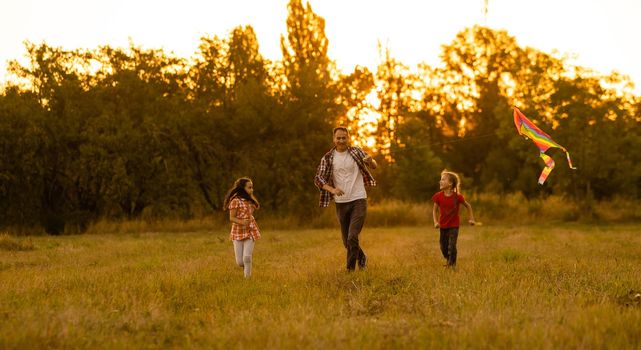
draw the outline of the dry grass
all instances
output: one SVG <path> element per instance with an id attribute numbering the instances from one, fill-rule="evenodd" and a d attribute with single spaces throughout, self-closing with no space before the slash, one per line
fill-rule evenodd
<path id="1" fill-rule="evenodd" d="M 641 221 L 641 201 L 618 198 L 606 201 L 590 201 L 577 204 L 571 200 L 554 195 L 543 199 L 528 199 L 519 193 L 503 195 L 485 193 L 467 195 L 466 199 L 472 204 L 477 220 L 485 224 L 520 224 L 536 224 L 542 221 L 556 223 L 631 223 Z M 162 219 L 153 218 L 133 220 L 101 220 L 89 226 L 86 233 L 91 234 L 134 234 L 140 232 L 193 232 L 209 230 L 213 227 L 226 227 L 228 223 L 228 212 L 221 211 L 188 220 L 179 220 L 174 218 Z M 369 227 L 432 226 L 432 202 L 411 203 L 394 200 L 386 200 L 369 204 L 367 220 Z M 262 209 L 255 213 L 262 229 L 278 230 L 284 227 L 304 229 L 338 228 L 335 209 L 332 204 L 329 208 L 322 209 L 314 207 L 308 208 L 312 218 L 302 218 L 295 215 L 285 215 Z M 5 227 L 6 232 L 19 236 L 44 234 L 43 229 L 38 227 Z M 67 234 L 77 234 L 77 229 L 68 226 Z M 467 221 L 467 213 L 465 209 L 461 209 L 462 220 Z"/>
<path id="2" fill-rule="evenodd" d="M 565 225 L 561 226 L 490 226 L 462 228 L 459 244 L 459 268 L 455 271 L 443 270 L 435 230 L 419 228 L 366 228 L 361 241 L 370 258 L 369 270 L 348 274 L 343 271 L 344 252 L 336 230 L 264 230 L 264 238 L 256 244 L 253 279 L 245 280 L 235 263 L 226 230 L 167 233 L 104 234 L 32 238 L 32 251 L 0 250 L 0 349 L 48 348 L 375 348 L 641 348 L 641 308 L 634 298 L 641 289 L 641 238 L 638 225 L 618 226 Z"/>
<path id="3" fill-rule="evenodd" d="M 622 198 L 600 201 L 586 201 L 578 203 L 570 199 L 559 196 L 551 196 L 544 198 L 536 198 L 528 199 L 519 193 L 503 195 L 485 193 L 468 195 L 466 199 L 472 206 L 477 219 L 486 224 L 516 224 L 520 225 L 527 224 L 535 225 L 542 221 L 554 223 L 631 223 L 641 221 L 641 202 Z M 368 213 L 368 225 L 377 227 L 404 226 L 432 226 L 432 203 L 408 203 L 397 201 L 384 201 L 370 206 Z M 466 221 L 467 215 L 466 209 L 461 208 L 461 217 Z"/>
<path id="4" fill-rule="evenodd" d="M 31 238 L 20 238 L 14 237 L 6 233 L 0 233 L 0 251 L 23 251 L 35 249 Z"/>

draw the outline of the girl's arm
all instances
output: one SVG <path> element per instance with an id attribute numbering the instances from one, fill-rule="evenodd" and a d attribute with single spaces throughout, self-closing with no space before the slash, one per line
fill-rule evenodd
<path id="1" fill-rule="evenodd" d="M 475 225 L 475 221 L 473 211 L 471 205 L 466 201 L 463 203 L 466 208 L 468 212 L 468 216 L 469 220 L 468 220 L 471 225 Z"/>
<path id="2" fill-rule="evenodd" d="M 433 209 L 433 218 L 434 226 L 435 228 L 439 228 L 440 226 L 438 219 L 438 214 L 439 208 L 437 204 L 435 203 L 434 202 Z"/>
<path id="3" fill-rule="evenodd" d="M 230 209 L 230 217 L 229 215 L 230 222 L 235 223 L 241 225 L 245 225 L 249 224 L 249 219 L 244 219 L 238 218 L 236 217 L 237 211 L 239 209 L 235 208 L 234 209 Z"/>

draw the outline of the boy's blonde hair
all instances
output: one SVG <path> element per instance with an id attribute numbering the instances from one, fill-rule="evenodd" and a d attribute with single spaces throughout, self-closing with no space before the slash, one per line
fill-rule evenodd
<path id="1" fill-rule="evenodd" d="M 443 170 L 440 175 L 446 175 L 449 179 L 452 184 L 453 190 L 458 193 L 460 193 L 460 180 L 459 175 L 455 173 L 447 170 Z"/>

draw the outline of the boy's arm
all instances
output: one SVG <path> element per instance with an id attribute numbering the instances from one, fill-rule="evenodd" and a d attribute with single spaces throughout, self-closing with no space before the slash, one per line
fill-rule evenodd
<path id="1" fill-rule="evenodd" d="M 440 227 L 438 220 L 438 214 L 439 208 L 437 204 L 435 202 L 433 205 L 433 219 L 435 229 Z"/>
<path id="2" fill-rule="evenodd" d="M 475 221 L 473 211 L 471 205 L 466 201 L 465 200 L 464 205 L 468 212 L 468 216 L 469 220 L 468 220 L 471 225 L 475 225 Z"/>

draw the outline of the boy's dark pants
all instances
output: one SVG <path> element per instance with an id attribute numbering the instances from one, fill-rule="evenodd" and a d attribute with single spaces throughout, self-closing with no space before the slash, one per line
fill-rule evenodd
<path id="1" fill-rule="evenodd" d="M 456 228 L 440 228 L 440 248 L 443 255 L 447 261 L 448 266 L 456 266 L 457 250 L 456 246 L 459 228 L 455 227 Z"/>
<path id="2" fill-rule="evenodd" d="M 336 203 L 336 209 L 337 217 L 341 227 L 342 238 L 344 246 L 347 250 L 347 270 L 354 271 L 357 260 L 362 268 L 363 266 L 365 255 L 359 244 L 359 235 L 362 229 L 365 220 L 367 209 L 367 199 L 359 199 L 354 201 L 345 203 Z"/>

